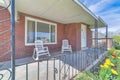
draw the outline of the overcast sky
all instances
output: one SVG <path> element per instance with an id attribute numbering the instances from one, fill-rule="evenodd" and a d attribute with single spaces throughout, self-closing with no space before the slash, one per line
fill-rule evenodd
<path id="1" fill-rule="evenodd" d="M 109 31 L 115 31 L 119 29 L 120 29 L 120 0 L 80 0 L 83 4 L 87 6 L 93 13 L 99 16 L 107 23 L 109 27 Z"/>

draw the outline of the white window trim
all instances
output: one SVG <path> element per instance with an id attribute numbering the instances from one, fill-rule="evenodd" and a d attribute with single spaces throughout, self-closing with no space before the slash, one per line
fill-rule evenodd
<path id="1" fill-rule="evenodd" d="M 81 31 L 81 48 L 86 48 L 87 47 L 87 26 L 83 24 L 81 24 L 81 30 L 82 30 L 83 27 L 85 30 L 84 34 L 82 35 L 82 31 Z M 85 43 L 84 43 L 85 45 L 84 46 L 82 44 L 83 43 L 83 40 L 82 39 L 86 39 L 84 40 Z M 85 35 L 83 36 L 83 35 Z M 83 38 L 84 37 L 84 38 Z"/>
<path id="2" fill-rule="evenodd" d="M 53 25 L 55 26 L 55 34 L 56 32 L 55 38 L 55 42 L 53 43 L 44 43 L 47 44 L 57 44 L 57 24 L 55 23 L 45 21 L 33 18 L 27 17 L 25 17 L 25 46 L 32 46 L 36 44 L 32 43 L 27 43 L 27 22 L 28 20 L 35 21 L 35 32 L 37 31 L 37 27 L 36 26 L 37 26 L 37 22 L 40 22 L 45 23 L 50 25 L 48 26 Z M 36 39 L 36 33 L 35 34 L 35 41 Z"/>

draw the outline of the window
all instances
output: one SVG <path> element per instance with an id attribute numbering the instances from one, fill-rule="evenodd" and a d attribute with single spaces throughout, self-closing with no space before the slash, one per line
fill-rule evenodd
<path id="1" fill-rule="evenodd" d="M 35 22 L 33 21 L 28 20 L 27 23 L 27 43 L 34 43 L 35 39 Z"/>
<path id="2" fill-rule="evenodd" d="M 56 24 L 42 21 L 35 19 L 33 19 L 26 17 L 26 21 L 25 36 L 25 40 L 26 38 L 25 43 L 27 45 L 34 45 L 34 41 L 37 40 L 41 40 L 46 44 L 56 44 L 57 40 L 57 33 L 56 29 L 57 31 L 56 27 L 57 29 Z"/>

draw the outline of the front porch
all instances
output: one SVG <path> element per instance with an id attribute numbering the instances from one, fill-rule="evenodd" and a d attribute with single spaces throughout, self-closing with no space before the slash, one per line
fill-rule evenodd
<path id="1" fill-rule="evenodd" d="M 98 44 L 98 28 L 102 27 L 106 27 L 106 33 L 107 33 L 107 26 L 105 22 L 101 19 L 95 15 L 81 3 L 77 0 L 58 0 L 60 1 L 52 0 L 50 3 L 49 0 L 30 1 L 26 0 L 17 0 L 14 6 L 14 0 L 10 0 L 12 4 L 9 4 L 9 0 L 4 0 L 5 2 L 4 4 L 9 6 L 5 7 L 7 6 L 0 7 L 0 11 L 2 11 L 1 15 L 7 16 L 8 17 L 3 17 L 0 19 L 0 23 L 5 23 L 0 25 L 3 27 L 0 33 L 0 42 L 3 44 L 0 44 L 0 63 L 1 61 L 0 70 L 0 80 L 10 80 L 8 79 L 17 80 L 70 80 L 79 73 L 89 68 L 94 66 L 95 64 L 94 62 L 98 61 L 105 55 L 106 51 L 106 46 L 99 49 Z M 51 55 L 51 57 L 45 56 L 40 56 L 40 60 L 36 61 L 32 59 L 33 50 L 35 45 L 34 44 L 35 40 L 43 40 L 45 45 L 49 48 Z M 61 50 L 62 40 L 67 38 L 72 46 L 72 50 L 75 52 L 71 53 L 67 52 L 68 53 L 61 54 L 61 52 L 54 52 L 54 50 Z M 94 48 L 91 48 L 92 44 L 92 30 L 90 30 L 94 28 L 95 30 L 95 43 Z M 5 60 L 10 60 L 12 61 L 2 62 L 3 61 L 7 61 Z M 23 2 L 27 3 L 28 4 L 23 4 Z M 15 15 L 14 12 L 14 7 L 15 9 Z M 107 45 L 107 40 L 105 44 L 106 45 Z M 9 19 L 10 19 L 11 17 L 11 23 Z M 81 49 L 85 49 L 86 50 L 81 50 Z M 10 11 L 10 7 L 12 7 L 11 9 Z M 11 24 L 11 28 L 10 30 L 10 26 Z M 107 38 L 107 34 L 106 34 L 106 38 Z M 16 21 L 14 19 L 15 17 Z M 32 4 L 33 6 L 30 5 Z M 2 12 L 5 11 L 4 13 Z M 12 15 L 9 14 L 14 14 Z M 25 58 L 22 57 L 27 57 Z"/>
<path id="2" fill-rule="evenodd" d="M 94 64 L 93 64 L 96 60 L 101 59 L 104 55 L 105 57 L 106 52 L 107 51 L 102 49 L 88 48 L 90 49 L 83 50 L 76 52 L 71 53 L 67 52 L 63 54 L 62 54 L 59 52 L 54 53 L 50 54 L 53 56 L 49 57 L 45 56 L 44 57 L 40 57 L 40 59 L 39 61 L 35 61 L 31 58 L 33 57 L 29 57 L 21 59 L 17 59 L 16 62 L 16 74 L 15 76 L 16 80 L 42 80 L 40 79 L 45 80 L 69 80 L 73 78 L 75 76 L 82 71 L 83 71 L 89 67 L 89 66 L 96 65 Z M 1 79 L 6 80 L 11 76 L 9 70 L 11 65 L 10 61 L 7 62 L 5 62 L 4 65 L 1 66 L 0 74 L 4 75 L 3 76 L 3 79 L 1 75 Z"/>

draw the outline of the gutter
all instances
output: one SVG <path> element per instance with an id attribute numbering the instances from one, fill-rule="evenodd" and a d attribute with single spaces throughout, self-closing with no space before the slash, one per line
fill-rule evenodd
<path id="1" fill-rule="evenodd" d="M 105 22 L 99 15 L 98 18 L 101 22 L 105 24 L 105 26 L 107 26 L 107 22 L 106 24 Z"/>

